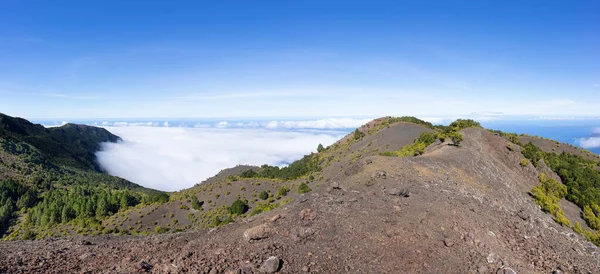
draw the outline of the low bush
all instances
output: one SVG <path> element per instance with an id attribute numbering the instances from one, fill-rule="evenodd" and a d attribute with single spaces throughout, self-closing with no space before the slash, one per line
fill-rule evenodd
<path id="1" fill-rule="evenodd" d="M 154 229 L 156 233 L 161 234 L 168 232 L 168 228 L 165 228 L 160 226 L 156 226 L 155 229 Z"/>
<path id="2" fill-rule="evenodd" d="M 525 158 L 523 158 L 522 160 L 521 158 L 520 165 L 524 167 L 528 166 L 529 161 Z"/>
<path id="3" fill-rule="evenodd" d="M 290 189 L 288 187 L 284 186 L 283 186 L 278 189 L 278 191 L 277 196 L 280 197 L 285 196 L 289 193 Z"/>
<path id="4" fill-rule="evenodd" d="M 192 208 L 196 210 L 200 210 L 202 208 L 203 202 L 199 201 L 197 197 L 195 195 L 190 198 L 191 200 L 191 202 Z"/>
<path id="5" fill-rule="evenodd" d="M 312 191 L 312 189 L 305 183 L 301 183 L 298 187 L 297 192 L 301 194 L 306 193 Z"/>
<path id="6" fill-rule="evenodd" d="M 238 199 L 237 201 L 236 199 L 228 209 L 228 212 L 233 215 L 239 215 L 243 214 L 247 212 L 249 208 L 246 202 Z"/>
<path id="7" fill-rule="evenodd" d="M 260 199 L 264 200 L 268 199 L 269 195 L 268 192 L 264 191 L 263 191 L 259 193 L 258 196 Z"/>

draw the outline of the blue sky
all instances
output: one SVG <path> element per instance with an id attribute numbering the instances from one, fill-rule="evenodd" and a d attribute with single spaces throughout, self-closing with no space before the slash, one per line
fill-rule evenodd
<path id="1" fill-rule="evenodd" d="M 0 112 L 28 118 L 233 117 L 307 117 L 409 115 L 424 116 L 448 116 L 475 113 L 499 112 L 510 115 L 565 116 L 600 116 L 600 1 L 237 1 L 48 1 L 0 0 Z"/>

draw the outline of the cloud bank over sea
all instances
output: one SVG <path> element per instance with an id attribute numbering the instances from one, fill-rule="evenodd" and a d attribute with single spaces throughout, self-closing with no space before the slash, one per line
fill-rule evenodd
<path id="1" fill-rule="evenodd" d="M 284 165 L 294 161 L 311 152 L 315 152 L 318 144 L 331 145 L 346 133 L 339 131 L 301 131 L 281 131 L 251 128 L 183 128 L 136 126 L 106 128 L 124 140 L 118 143 L 104 143 L 102 151 L 97 153 L 98 162 L 112 175 L 118 176 L 147 187 L 168 191 L 174 191 L 190 187 L 214 175 L 221 170 L 240 164 L 257 165 L 267 164 L 272 165 Z"/>

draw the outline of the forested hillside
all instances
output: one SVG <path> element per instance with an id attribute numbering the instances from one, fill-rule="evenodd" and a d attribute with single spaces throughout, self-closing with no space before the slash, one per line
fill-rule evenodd
<path id="1" fill-rule="evenodd" d="M 36 125 L 25 120 L 0 114 L 0 235 L 8 239 L 41 237 L 52 235 L 99 233 L 103 228 L 101 224 L 103 219 L 123 210 L 134 206 L 168 201 L 169 196 L 165 193 L 144 188 L 126 180 L 103 173 L 96 162 L 95 154 L 100 148 L 102 142 L 114 142 L 121 139 L 102 128 L 70 124 L 60 127 L 47 129 L 40 125 Z"/>
<path id="2" fill-rule="evenodd" d="M 68 124 L 60 127 L 46 128 L 41 125 L 31 123 L 25 119 L 12 117 L 0 113 L 0 138 L 29 144 L 36 148 L 55 164 L 62 166 L 71 167 L 86 170 L 101 170 L 95 159 L 95 152 L 99 150 L 101 142 L 115 142 L 121 139 L 102 128 L 93 127 L 82 125 Z"/>

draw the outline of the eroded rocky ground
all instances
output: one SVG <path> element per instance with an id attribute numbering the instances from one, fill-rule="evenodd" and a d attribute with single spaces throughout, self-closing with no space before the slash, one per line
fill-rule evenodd
<path id="1" fill-rule="evenodd" d="M 334 165 L 323 171 L 325 179 L 321 186 L 312 186 L 313 191 L 296 197 L 293 202 L 271 211 L 214 229 L 150 236 L 119 236 L 75 237 L 34 241 L 16 241 L 0 243 L 0 273 L 137 273 L 371 273 L 600 273 L 600 256 L 596 247 L 572 231 L 557 224 L 533 202 L 527 192 L 537 183 L 538 173 L 548 170 L 519 166 L 520 152 L 507 149 L 507 140 L 480 129 L 467 129 L 462 131 L 465 141 L 458 147 L 439 144 L 432 146 L 423 156 L 406 158 L 367 156 L 342 168 Z"/>

